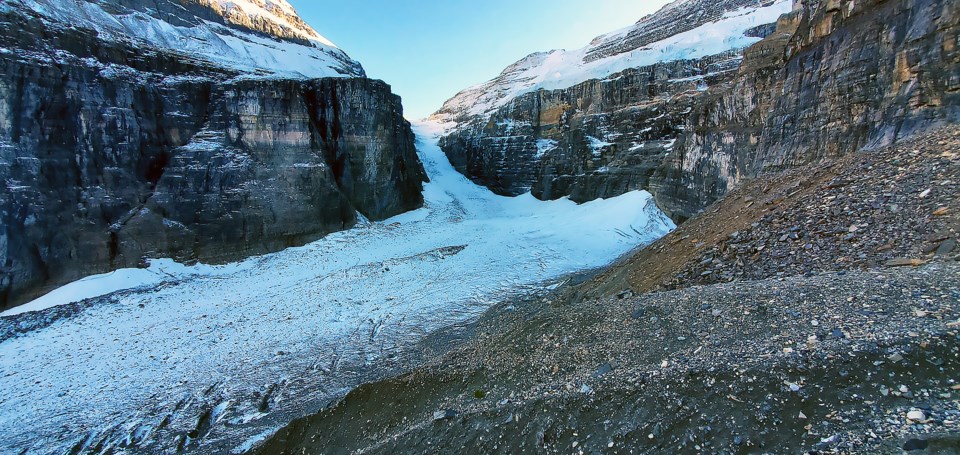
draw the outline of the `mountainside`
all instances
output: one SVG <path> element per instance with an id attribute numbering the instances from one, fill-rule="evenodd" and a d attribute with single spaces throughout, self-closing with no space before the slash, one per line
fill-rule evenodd
<path id="1" fill-rule="evenodd" d="M 767 36 L 780 15 L 790 11 L 790 1 L 767 1 L 728 0 L 713 2 L 688 0 L 676 2 L 628 28 L 599 37 L 584 49 L 534 54 L 506 69 L 497 79 L 466 90 L 449 100 L 432 119 L 447 123 L 452 131 L 440 144 L 456 167 L 470 178 L 502 194 L 515 195 L 530 191 L 540 199 L 553 199 L 568 195 L 580 202 L 648 187 L 649 177 L 681 133 L 695 102 L 702 97 L 706 89 L 729 80 L 736 72 L 744 48 Z"/>
<path id="2" fill-rule="evenodd" d="M 409 125 L 403 118 L 400 100 L 385 83 L 364 78 L 363 68 L 303 23 L 285 1 L 54 1 L 14 0 L 0 4 L 0 120 L 0 180 L 6 184 L 0 202 L 0 309 L 20 304 L 60 284 L 92 274 L 141 264 L 146 257 L 170 257 L 180 260 L 221 262 L 298 245 L 355 224 L 359 217 L 382 219 L 421 206 L 423 173 Z"/>
<path id="3" fill-rule="evenodd" d="M 530 57 L 491 82 L 462 92 L 434 116 L 448 123 L 451 132 L 440 143 L 457 168 L 476 181 L 506 195 L 532 191 L 537 198 L 550 199 L 568 195 L 580 202 L 642 188 L 653 192 L 661 208 L 679 222 L 689 218 L 746 179 L 873 145 L 883 145 L 923 129 L 958 120 L 957 4 L 941 0 L 883 2 L 777 2 L 761 7 L 721 1 L 711 8 L 694 1 L 676 2 L 629 29 L 599 38 L 590 47 L 573 53 L 583 59 L 562 59 L 553 67 L 549 54 Z M 698 17 L 690 27 L 683 22 L 670 17 Z M 544 82 L 530 73 L 547 75 Z M 596 79 L 569 85 L 589 76 Z M 582 75 L 583 68 L 599 70 Z M 578 77 L 563 77 L 570 70 Z M 649 60 L 638 57 L 653 52 Z"/>

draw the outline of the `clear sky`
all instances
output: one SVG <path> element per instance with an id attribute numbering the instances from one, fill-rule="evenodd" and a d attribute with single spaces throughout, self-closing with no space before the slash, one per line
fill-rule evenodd
<path id="1" fill-rule="evenodd" d="M 308 23 L 363 65 L 370 77 L 384 80 L 392 85 L 395 92 L 403 97 L 406 117 L 412 119 L 423 118 L 435 111 L 448 99 L 461 90 L 493 78 L 508 65 L 533 52 L 564 48 L 575 49 L 586 45 L 596 36 L 630 25 L 668 2 L 664 0 L 364 0 L 354 1 L 288 0 Z"/>

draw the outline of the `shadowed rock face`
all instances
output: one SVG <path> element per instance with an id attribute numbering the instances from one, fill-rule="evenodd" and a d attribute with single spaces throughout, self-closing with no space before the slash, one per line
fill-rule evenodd
<path id="1" fill-rule="evenodd" d="M 747 33 L 766 39 L 747 49 L 691 61 L 667 62 L 624 72 L 564 89 L 523 94 L 492 113 L 489 119 L 458 117 L 454 111 L 438 113 L 456 120 L 459 127 L 440 142 L 453 164 L 473 180 L 499 193 L 512 195 L 530 191 L 542 200 L 568 196 L 579 202 L 645 188 L 655 194 L 660 207 L 679 223 L 698 213 L 744 180 L 891 141 L 960 118 L 958 4 L 947 0 L 818 1 L 798 4 L 798 10 L 781 18 L 777 26 L 761 25 Z M 664 35 L 667 23 L 645 18 L 652 32 L 626 34 L 617 45 L 602 47 L 605 56 Z M 695 10 L 696 2 L 678 2 L 659 15 Z"/>
<path id="2" fill-rule="evenodd" d="M 0 51 L 0 261 L 0 309 L 20 304 L 55 286 L 89 275 L 140 264 L 145 257 L 171 257 L 188 261 L 222 262 L 300 245 L 357 223 L 357 213 L 376 221 L 421 206 L 424 175 L 409 124 L 403 119 L 400 101 L 385 83 L 362 78 L 335 78 L 310 80 L 256 79 L 152 48 L 99 40 L 92 30 L 55 27 L 27 13 L 7 10 L 0 13 L 0 41 L 13 50 Z"/>

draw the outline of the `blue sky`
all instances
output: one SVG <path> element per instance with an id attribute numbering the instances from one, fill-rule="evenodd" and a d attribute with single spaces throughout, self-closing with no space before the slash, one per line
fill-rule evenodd
<path id="1" fill-rule="evenodd" d="M 406 117 L 413 119 L 425 117 L 439 108 L 443 102 L 462 89 L 492 79 L 506 66 L 533 52 L 562 48 L 573 49 L 585 46 L 594 37 L 629 25 L 662 6 L 667 0 L 487 0 L 481 1 L 421 0 L 380 0 L 342 1 L 288 0 L 308 23 L 364 65 L 370 77 L 386 80 L 403 97 Z"/>

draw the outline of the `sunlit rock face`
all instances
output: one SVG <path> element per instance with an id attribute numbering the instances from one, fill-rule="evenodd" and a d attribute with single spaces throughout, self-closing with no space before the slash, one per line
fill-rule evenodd
<path id="1" fill-rule="evenodd" d="M 865 149 L 886 145 L 931 128 L 960 121 L 960 3 L 946 0 L 911 0 L 889 1 L 870 0 L 866 1 L 803 1 L 797 5 L 802 8 L 781 19 L 777 33 L 747 50 L 743 64 L 733 80 L 710 91 L 691 113 L 685 132 L 652 180 L 651 189 L 657 196 L 658 204 L 674 217 L 691 217 L 746 179 Z"/>
<path id="2" fill-rule="evenodd" d="M 542 200 L 568 196 L 577 201 L 609 197 L 640 188 L 653 192 L 660 207 L 678 222 L 695 215 L 745 179 L 896 140 L 926 128 L 958 120 L 957 3 L 944 0 L 763 2 L 707 2 L 678 1 L 626 29 L 600 37 L 584 49 L 534 54 L 505 70 L 499 78 L 465 90 L 446 103 L 434 118 L 451 126 L 441 145 L 454 164 L 471 179 L 505 195 L 530 191 Z"/>
<path id="3" fill-rule="evenodd" d="M 301 22 L 282 0 L 249 2 L 250 14 L 237 12 L 237 2 L 46 2 L 23 0 L 0 4 L 0 79 L 0 244 L 0 309 L 21 303 L 54 286 L 92 274 L 140 264 L 145 257 L 170 257 L 190 261 L 222 262 L 299 245 L 356 224 L 359 215 L 380 220 L 422 205 L 423 170 L 415 151 L 413 135 L 403 116 L 400 100 L 385 83 L 364 78 L 362 67 Z M 286 59 L 309 61 L 298 66 L 270 68 L 268 64 Z M 143 30 L 164 30 L 175 25 L 175 31 L 163 36 Z M 229 60 L 229 56 L 250 50 L 248 59 Z"/>

